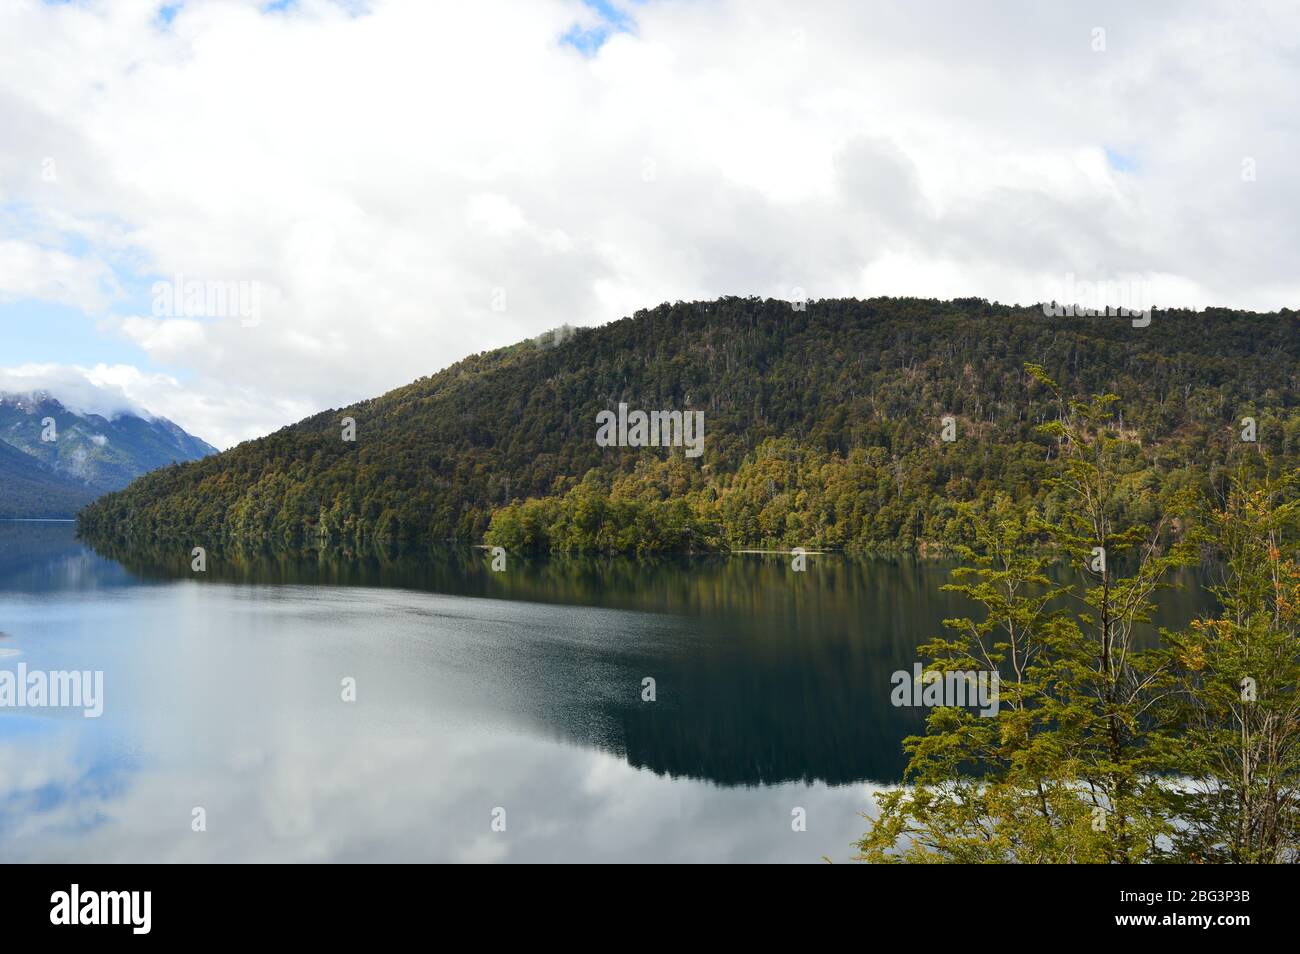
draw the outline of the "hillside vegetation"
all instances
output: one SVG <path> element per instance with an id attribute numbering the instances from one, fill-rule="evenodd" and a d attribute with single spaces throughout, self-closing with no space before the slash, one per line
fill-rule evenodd
<path id="1" fill-rule="evenodd" d="M 1046 514 L 1064 504 L 1044 482 L 1061 448 L 1037 426 L 1056 416 L 1059 405 L 1025 373 L 1027 361 L 1042 366 L 1066 394 L 1115 393 L 1113 428 L 1130 440 L 1117 502 L 1126 520 L 1146 523 L 1179 488 L 1211 489 L 1240 443 L 1241 417 L 1256 418 L 1259 444 L 1282 466 L 1294 466 L 1300 449 L 1298 313 L 1157 311 L 1148 328 L 1118 317 L 1048 318 L 1039 307 L 1016 308 L 970 299 L 947 302 L 914 299 L 822 300 L 798 310 L 783 301 L 730 298 L 709 302 L 667 304 L 601 327 L 538 339 L 473 357 L 372 400 L 320 414 L 216 456 L 151 473 L 82 511 L 81 529 L 92 538 L 204 540 L 297 547 L 413 543 L 445 539 L 498 544 L 512 550 L 639 551 L 799 546 L 930 551 L 952 540 L 958 501 L 991 501 L 997 491 L 1041 503 Z M 680 448 L 600 447 L 596 441 L 596 415 L 621 403 L 643 410 L 703 410 L 706 419 L 703 456 L 688 458 Z M 944 416 L 955 417 L 956 440 L 940 440 Z M 356 441 L 343 440 L 342 418 L 356 419 Z"/>

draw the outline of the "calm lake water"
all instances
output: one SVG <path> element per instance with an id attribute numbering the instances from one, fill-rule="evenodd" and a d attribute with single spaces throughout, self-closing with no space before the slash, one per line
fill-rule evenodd
<path id="1" fill-rule="evenodd" d="M 924 712 L 890 706 L 890 674 L 917 662 L 916 645 L 941 632 L 941 619 L 970 612 L 965 599 L 940 590 L 949 568 L 939 563 L 810 555 L 806 573 L 791 572 L 788 556 L 742 555 L 647 563 L 616 559 L 512 561 L 505 573 L 492 573 L 482 551 L 449 550 L 392 558 L 302 560 L 210 554 L 207 573 L 192 573 L 188 550 L 104 557 L 78 542 L 71 523 L 0 523 L 0 669 L 103 671 L 103 715 L 93 720 L 67 709 L 0 709 L 0 861 L 815 861 L 848 859 L 877 789 L 901 777 L 901 738 L 922 728 Z M 1159 623 L 1177 626 L 1205 603 L 1189 574 L 1187 591 L 1166 595 Z M 656 701 L 641 700 L 645 677 L 655 679 Z M 207 831 L 192 831 L 194 808 L 204 809 Z M 793 810 L 806 812 L 806 831 L 792 831 Z M 356 700 L 342 701 L 344 679 L 355 680 Z M 492 830 L 495 810 L 504 808 L 505 832 Z"/>

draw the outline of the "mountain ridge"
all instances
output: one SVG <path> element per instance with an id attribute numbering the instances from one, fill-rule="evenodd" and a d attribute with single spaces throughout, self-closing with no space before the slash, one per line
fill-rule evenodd
<path id="1" fill-rule="evenodd" d="M 45 388 L 26 392 L 0 392 L 0 492 L 0 517 L 70 517 L 102 493 L 121 489 L 140 475 L 172 461 L 186 461 L 216 453 L 215 449 L 163 417 L 123 411 L 108 416 L 69 408 Z"/>
<path id="2" fill-rule="evenodd" d="M 71 518 L 95 496 L 80 483 L 55 473 L 35 459 L 5 442 L 0 440 L 0 488 L 4 489 L 0 497 L 0 519 L 13 518 Z"/>
<path id="3" fill-rule="evenodd" d="M 1042 480 L 1052 444 L 1035 429 L 1054 412 L 1045 396 L 1032 390 L 1023 364 L 1039 363 L 1071 393 L 1118 392 L 1118 425 L 1135 433 L 1146 448 L 1135 466 L 1134 509 L 1175 484 L 1209 480 L 1239 447 L 1233 425 L 1243 414 L 1258 416 L 1260 440 L 1289 462 L 1300 448 L 1297 374 L 1300 367 L 1300 329 L 1296 312 L 1158 311 L 1147 329 L 1115 317 L 1047 317 L 1040 306 L 1005 306 L 978 299 L 830 299 L 797 305 L 772 299 L 726 298 L 717 301 L 665 304 L 617 321 L 480 353 L 383 395 L 316 415 L 197 463 L 167 468 L 103 498 L 81 514 L 82 528 L 93 536 L 218 540 L 303 547 L 341 543 L 487 539 L 513 549 L 674 550 L 763 545 L 922 549 L 945 538 L 954 500 L 987 498 L 996 488 L 1049 501 Z M 622 402 L 639 409 L 704 411 L 704 456 L 689 462 L 680 449 L 598 447 L 595 415 Z M 958 440 L 942 442 L 940 420 L 954 418 Z M 344 417 L 355 419 L 356 441 L 343 440 Z"/>

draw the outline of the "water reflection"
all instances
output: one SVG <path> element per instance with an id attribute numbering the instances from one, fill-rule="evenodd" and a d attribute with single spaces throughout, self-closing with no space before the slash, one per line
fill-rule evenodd
<path id="1" fill-rule="evenodd" d="M 960 597 L 941 591 L 947 567 L 932 563 L 816 557 L 797 575 L 781 557 L 759 555 L 641 563 L 605 559 L 516 561 L 505 574 L 491 573 L 486 555 L 469 549 L 301 557 L 209 551 L 207 574 L 192 574 L 187 547 L 92 551 L 75 540 L 70 524 L 0 525 L 0 642 L 33 667 L 104 670 L 106 717 L 92 722 L 49 713 L 0 712 L 0 854 L 28 859 L 431 859 L 815 860 L 823 853 L 843 859 L 871 798 L 869 782 L 892 784 L 902 771 L 901 738 L 921 728 L 922 713 L 889 705 L 889 674 L 914 662 L 916 645 L 940 631 L 941 620 L 967 611 Z M 1163 622 L 1174 624 L 1199 608 L 1204 596 L 1194 589 L 1166 600 Z M 509 813 L 508 838 L 489 832 L 490 810 L 500 805 Z M 213 839 L 190 832 L 190 812 L 204 805 Z M 343 677 L 357 680 L 357 703 L 339 701 Z M 808 810 L 808 832 L 790 831 L 794 806 Z M 641 702 L 642 678 L 656 679 L 657 702 Z"/>
<path id="2" fill-rule="evenodd" d="M 481 685 L 511 692 L 530 679 L 537 691 L 516 696 L 530 722 L 568 739 L 606 749 L 656 773 L 704 779 L 723 785 L 767 785 L 790 781 L 850 782 L 897 779 L 903 767 L 900 739 L 922 727 L 923 713 L 889 705 L 889 674 L 914 662 L 916 645 L 962 609 L 960 598 L 941 591 L 947 568 L 933 563 L 812 557 L 804 573 L 792 573 L 786 557 L 758 555 L 641 561 L 607 558 L 512 560 L 507 573 L 493 573 L 485 554 L 471 549 L 443 548 L 414 552 L 302 558 L 271 552 L 209 552 L 206 583 L 221 581 L 284 586 L 398 588 L 510 601 L 510 608 L 475 609 L 462 624 L 475 632 L 471 653 L 491 662 L 478 672 Z M 187 549 L 105 550 L 144 578 L 194 580 Z M 656 680 L 657 701 L 649 706 L 639 698 L 643 678 Z"/>

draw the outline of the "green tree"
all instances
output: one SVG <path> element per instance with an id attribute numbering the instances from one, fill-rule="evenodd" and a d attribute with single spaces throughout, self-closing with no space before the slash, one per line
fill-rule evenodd
<path id="1" fill-rule="evenodd" d="M 928 672 L 947 673 L 979 668 L 1003 673 L 1003 703 L 991 718 L 957 707 L 933 710 L 924 736 L 907 740 L 910 786 L 881 797 L 878 817 L 859 844 L 861 859 L 1017 862 L 1140 861 L 1153 859 L 1171 835 L 1158 770 L 1161 705 L 1175 677 L 1166 654 L 1139 645 L 1138 630 L 1152 618 L 1154 592 L 1194 556 L 1190 541 L 1170 539 L 1168 511 L 1148 525 L 1121 523 L 1125 468 L 1132 448 L 1113 422 L 1111 394 L 1067 402 L 1043 369 L 1029 365 L 1030 376 L 1057 396 L 1059 415 L 1041 428 L 1060 448 L 1049 483 L 1062 503 L 1050 519 L 1001 495 L 987 512 L 961 509 L 968 543 L 958 549 L 971 565 L 955 571 L 952 585 L 981 607 L 981 617 L 945 621 L 952 635 L 923 646 Z M 1052 583 L 1046 568 L 1055 561 L 1071 574 L 1066 584 Z"/>
<path id="2" fill-rule="evenodd" d="M 1213 589 L 1221 608 L 1215 617 L 1195 620 L 1186 631 L 1166 635 L 1180 688 L 1175 705 L 1180 730 L 1166 747 L 1167 769 L 1180 782 L 1169 786 L 1169 812 L 1179 819 L 1171 853 L 1175 860 L 1234 863 L 1289 863 L 1300 860 L 1300 567 L 1294 555 L 1300 503 L 1293 498 L 1297 474 L 1251 476 L 1244 465 L 1233 478 L 1225 504 L 1206 515 L 1209 535 L 1223 577 Z"/>

